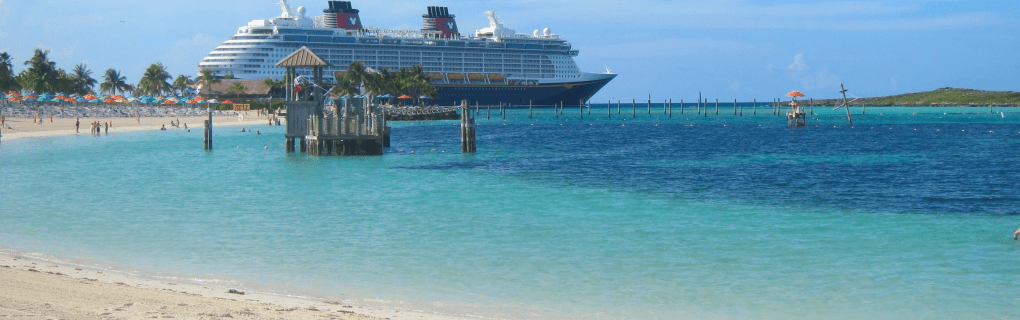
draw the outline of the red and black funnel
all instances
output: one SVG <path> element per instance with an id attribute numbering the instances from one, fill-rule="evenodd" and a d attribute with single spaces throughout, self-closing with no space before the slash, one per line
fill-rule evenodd
<path id="1" fill-rule="evenodd" d="M 362 29 L 362 25 L 359 14 L 359 10 L 353 9 L 350 1 L 328 1 L 329 8 L 323 10 L 325 19 L 324 20 L 327 28 L 336 28 L 348 30 L 358 30 Z"/>
<path id="2" fill-rule="evenodd" d="M 435 34 L 441 38 L 451 38 L 459 35 L 459 31 L 455 19 L 455 15 L 450 14 L 447 7 L 429 6 L 428 9 L 428 14 L 423 15 L 423 31 L 428 34 Z"/>

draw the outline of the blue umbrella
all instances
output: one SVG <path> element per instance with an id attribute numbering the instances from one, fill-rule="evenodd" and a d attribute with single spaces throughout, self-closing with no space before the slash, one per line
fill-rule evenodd
<path id="1" fill-rule="evenodd" d="M 350 96 L 346 94 L 340 97 L 341 98 L 345 99 L 350 98 Z"/>
<path id="2" fill-rule="evenodd" d="M 427 96 L 423 95 L 424 96 L 420 96 L 419 99 L 431 99 Z"/>

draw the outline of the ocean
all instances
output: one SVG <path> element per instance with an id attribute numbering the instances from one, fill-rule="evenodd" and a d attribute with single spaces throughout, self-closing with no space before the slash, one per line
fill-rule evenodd
<path id="1" fill-rule="evenodd" d="M 1020 225 L 1020 109 L 979 107 L 885 107 L 853 108 L 855 127 L 848 127 L 845 111 L 816 107 L 805 128 L 791 128 L 768 107 L 745 108 L 739 117 L 724 103 L 719 115 L 699 116 L 692 104 L 668 117 L 660 104 L 635 108 L 594 104 L 590 111 L 567 108 L 557 117 L 552 109 L 512 109 L 503 120 L 497 109 L 478 111 L 477 154 L 460 154 L 459 121 L 392 122 L 392 147 L 381 157 L 317 157 L 283 152 L 283 127 L 255 126 L 261 136 L 232 127 L 216 127 L 214 152 L 202 151 L 202 130 L 135 132 L 96 137 L 87 135 L 13 140 L 0 143 L 0 248 L 146 276 L 260 291 L 340 299 L 356 304 L 428 310 L 439 313 L 490 318 L 555 319 L 759 319 L 819 318 L 842 319 L 1020 318 L 1020 245 L 1010 237 Z"/>

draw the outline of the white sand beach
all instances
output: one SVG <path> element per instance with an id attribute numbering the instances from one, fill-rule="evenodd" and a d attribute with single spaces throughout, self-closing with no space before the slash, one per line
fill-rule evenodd
<path id="1" fill-rule="evenodd" d="M 165 318 L 190 319 L 393 319 L 450 320 L 467 319 L 413 311 L 365 307 L 321 298 L 293 297 L 251 292 L 229 293 L 230 289 L 183 283 L 173 283 L 147 279 L 109 271 L 101 271 L 81 266 L 46 261 L 15 254 L 0 253 L 0 305 L 0 318 L 37 319 L 120 319 Z"/>
<path id="2" fill-rule="evenodd" d="M 201 130 L 207 117 L 202 115 L 197 117 L 143 117 L 139 119 L 133 118 L 52 118 L 44 118 L 41 124 L 37 122 L 32 118 L 6 118 L 4 125 L 0 125 L 0 140 L 7 141 L 22 138 L 43 137 L 80 134 L 89 135 L 90 124 L 97 121 L 101 124 L 111 124 L 109 130 L 110 134 L 125 132 L 147 130 L 159 130 L 164 126 L 169 130 L 183 130 L 185 125 L 192 130 Z M 263 116 L 248 116 L 243 118 L 235 116 L 215 116 L 213 120 L 214 126 L 238 126 L 269 125 L 268 117 Z M 181 121 L 180 127 L 171 126 L 171 122 Z M 79 121 L 79 126 L 76 131 L 75 121 Z"/>

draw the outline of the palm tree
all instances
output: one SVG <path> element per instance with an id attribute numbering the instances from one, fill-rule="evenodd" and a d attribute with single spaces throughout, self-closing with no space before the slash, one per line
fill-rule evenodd
<path id="1" fill-rule="evenodd" d="M 201 84 L 203 89 L 206 89 L 208 93 L 211 93 L 211 85 L 216 83 L 220 83 L 222 81 L 216 77 L 209 69 L 202 69 L 201 74 L 197 80 L 197 82 Z"/>
<path id="2" fill-rule="evenodd" d="M 23 86 L 28 88 L 36 93 L 53 92 L 58 85 L 59 74 L 54 62 L 48 60 L 49 50 L 44 50 L 36 48 L 33 57 L 23 64 L 29 67 L 24 74 L 26 77 L 22 79 Z"/>
<path id="3" fill-rule="evenodd" d="M 92 92 L 94 87 L 97 83 L 97 80 L 92 78 L 91 75 L 92 71 L 88 69 L 85 64 L 79 64 L 74 67 L 73 74 L 71 77 L 72 91 L 80 95 L 84 95 Z"/>
<path id="4" fill-rule="evenodd" d="M 173 89 L 177 91 L 182 98 L 185 94 L 185 90 L 190 86 L 194 84 L 190 77 L 182 74 L 178 76 L 175 80 L 173 84 Z"/>
<path id="5" fill-rule="evenodd" d="M 365 82 L 366 78 L 370 77 L 371 73 L 368 73 L 363 63 L 359 61 L 354 61 L 349 65 L 348 69 L 343 77 L 349 84 L 353 85 L 357 88 L 363 86 Z M 358 93 L 360 93 L 360 89 L 358 89 Z"/>
<path id="6" fill-rule="evenodd" d="M 283 82 L 279 80 L 277 80 L 273 78 L 268 78 L 263 81 L 263 83 L 269 88 L 269 92 L 270 100 L 271 100 L 277 88 L 279 88 L 283 86 Z"/>
<path id="7" fill-rule="evenodd" d="M 111 68 L 106 71 L 104 75 L 104 82 L 100 84 L 100 88 L 102 93 L 108 93 L 112 95 L 116 95 L 119 90 L 122 94 L 127 90 L 132 88 L 127 82 L 126 77 L 121 76 L 119 72 Z"/>
<path id="8" fill-rule="evenodd" d="M 12 57 L 6 52 L 0 52 L 0 91 L 10 91 L 20 89 L 20 87 L 16 81 L 13 69 Z"/>
<path id="9" fill-rule="evenodd" d="M 150 95 L 157 96 L 165 92 L 171 92 L 171 86 L 169 82 L 171 76 L 164 66 L 160 62 L 152 64 L 145 72 L 142 78 L 139 82 L 138 87 L 141 93 Z"/>
<path id="10" fill-rule="evenodd" d="M 237 99 L 239 99 L 241 94 L 245 93 L 247 89 L 240 81 L 236 81 L 238 82 L 234 82 L 228 89 L 228 92 L 234 94 Z"/>

